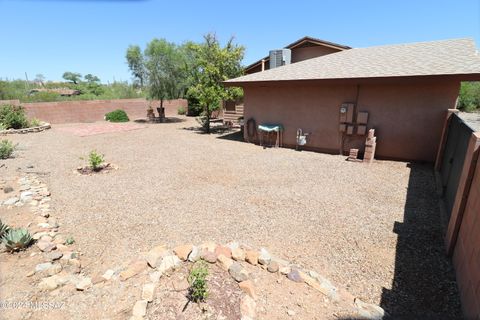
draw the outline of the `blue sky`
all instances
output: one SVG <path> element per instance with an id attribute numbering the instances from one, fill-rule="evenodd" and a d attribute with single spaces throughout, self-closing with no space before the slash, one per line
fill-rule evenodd
<path id="1" fill-rule="evenodd" d="M 59 80 L 64 71 L 97 74 L 103 82 L 132 79 L 124 58 L 126 48 L 131 44 L 139 44 L 143 48 L 147 42 L 156 37 L 179 43 L 187 40 L 200 41 L 206 32 L 215 32 L 223 41 L 234 35 L 238 43 L 246 46 L 245 65 L 267 55 L 268 50 L 282 47 L 306 35 L 355 47 L 363 47 L 375 45 L 434 40 L 461 37 L 473 37 L 480 48 L 480 0 L 358 0 L 264 1 L 168 0 L 0 0 L 0 78 L 24 78 L 25 71 L 32 80 L 38 72 L 45 75 L 48 80 Z"/>

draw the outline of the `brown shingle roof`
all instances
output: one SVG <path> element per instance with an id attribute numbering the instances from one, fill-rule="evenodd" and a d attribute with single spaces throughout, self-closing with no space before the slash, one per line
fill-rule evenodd
<path id="1" fill-rule="evenodd" d="M 252 74 L 228 80 L 224 83 L 229 85 L 254 82 L 271 81 L 340 79 L 398 77 L 442 75 L 480 74 L 480 57 L 476 49 L 473 39 L 454 39 L 448 40 L 392 45 L 379 46 L 363 48 L 356 48 L 339 52 Z"/>

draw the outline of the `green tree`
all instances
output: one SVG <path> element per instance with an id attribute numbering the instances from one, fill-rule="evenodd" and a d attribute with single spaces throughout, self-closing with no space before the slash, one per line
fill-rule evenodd
<path id="1" fill-rule="evenodd" d="M 139 46 L 135 45 L 135 46 L 132 45 L 128 47 L 126 54 L 127 63 L 133 75 L 140 84 L 140 87 L 144 88 L 143 87 L 146 81 L 146 71 L 143 54 Z"/>
<path id="2" fill-rule="evenodd" d="M 36 74 L 34 81 L 34 82 L 39 84 L 43 86 L 45 81 L 45 76 L 42 74 Z"/>
<path id="3" fill-rule="evenodd" d="M 164 100 L 169 99 L 174 99 L 182 97 L 185 93 L 187 74 L 184 58 L 180 49 L 173 43 L 169 42 L 164 39 L 153 39 L 147 46 L 145 50 L 144 59 L 148 77 L 149 94 L 150 98 L 160 100 L 160 107 L 163 107 Z"/>
<path id="4" fill-rule="evenodd" d="M 210 123 L 212 112 L 218 110 L 224 101 L 237 99 L 242 93 L 241 88 L 228 88 L 223 86 L 222 82 L 228 79 L 236 77 L 241 75 L 243 69 L 241 64 L 244 54 L 244 47 L 234 43 L 233 36 L 223 48 L 216 35 L 211 33 L 204 36 L 204 42 L 200 44 L 190 44 L 189 48 L 193 54 L 194 58 L 194 64 L 191 70 L 191 85 L 188 91 L 189 96 L 195 96 L 202 110 L 200 121 L 206 133 L 210 133 Z"/>
<path id="5" fill-rule="evenodd" d="M 68 71 L 64 73 L 62 77 L 66 80 L 69 81 L 73 82 L 74 84 L 78 84 L 78 81 L 79 83 L 82 76 L 80 73 L 70 72 L 69 73 Z"/>
<path id="6" fill-rule="evenodd" d="M 100 82 L 100 79 L 98 77 L 91 74 L 88 74 L 84 76 L 84 79 L 89 83 L 96 83 Z"/>

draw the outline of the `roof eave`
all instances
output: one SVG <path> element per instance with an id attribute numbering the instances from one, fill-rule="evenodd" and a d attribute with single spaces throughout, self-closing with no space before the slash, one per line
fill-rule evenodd
<path id="1" fill-rule="evenodd" d="M 460 74 L 447 74 L 425 75 L 395 76 L 373 77 L 343 78 L 306 79 L 271 80 L 245 81 L 227 81 L 223 82 L 224 86 L 229 87 L 246 87 L 258 85 L 263 86 L 286 85 L 293 84 L 297 85 L 302 84 L 339 83 L 393 83 L 399 80 L 422 81 L 430 80 L 453 81 L 480 81 L 480 73 L 464 73 Z"/>

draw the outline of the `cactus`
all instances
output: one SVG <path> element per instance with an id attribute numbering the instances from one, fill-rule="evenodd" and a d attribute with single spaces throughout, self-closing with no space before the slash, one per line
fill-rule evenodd
<path id="1" fill-rule="evenodd" d="M 0 220 L 0 238 L 1 238 L 7 233 L 10 228 Z"/>
<path id="2" fill-rule="evenodd" d="M 5 245 L 6 249 L 11 252 L 19 251 L 26 249 L 31 242 L 32 242 L 32 238 L 30 234 L 27 229 L 21 228 L 11 229 L 2 237 L 2 241 Z"/>

